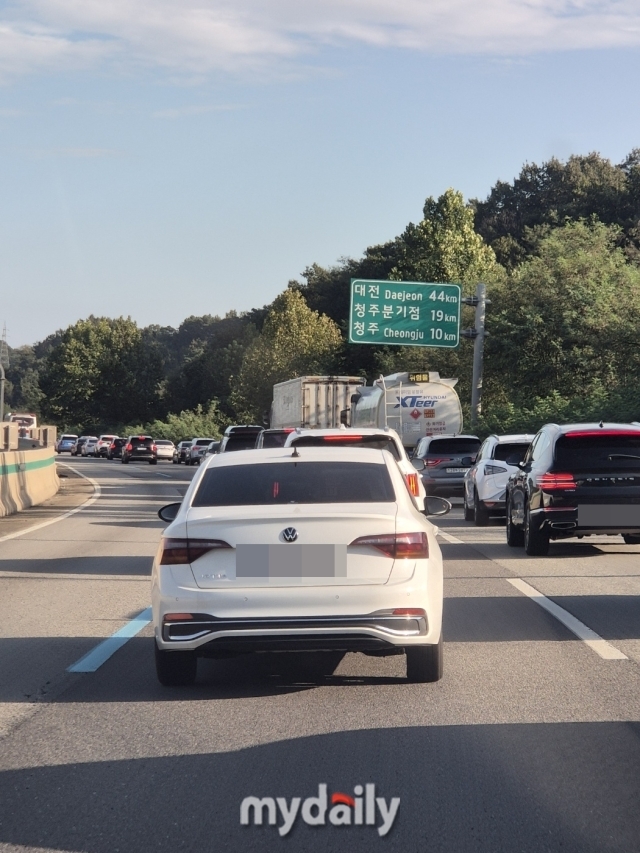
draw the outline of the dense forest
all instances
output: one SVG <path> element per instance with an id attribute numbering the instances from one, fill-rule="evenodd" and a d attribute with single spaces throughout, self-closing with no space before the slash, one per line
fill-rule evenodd
<path id="1" fill-rule="evenodd" d="M 487 284 L 491 303 L 487 316 L 482 431 L 536 428 L 546 421 L 594 418 L 640 420 L 640 348 L 636 342 L 640 321 L 640 149 L 636 149 L 618 166 L 597 154 L 525 165 L 513 183 L 497 182 L 485 200 L 466 201 L 454 189 L 425 202 L 422 219 L 385 244 L 368 247 L 360 259 L 346 259 L 331 268 L 311 265 L 270 304 L 246 313 L 186 318 L 178 327 L 139 326 L 129 318 L 88 317 L 34 345 L 11 349 L 6 392 L 8 409 L 34 411 L 65 430 L 97 432 L 139 427 L 176 439 L 198 433 L 215 434 L 232 422 L 262 421 L 275 382 L 307 373 L 351 374 L 371 378 L 397 370 L 429 369 L 460 378 L 458 389 L 464 406 L 469 398 L 472 345 L 466 340 L 454 351 L 347 344 L 346 335 L 350 278 L 362 278 L 460 283 L 469 294 L 480 280 Z M 464 309 L 463 326 L 473 323 L 472 309 Z"/>

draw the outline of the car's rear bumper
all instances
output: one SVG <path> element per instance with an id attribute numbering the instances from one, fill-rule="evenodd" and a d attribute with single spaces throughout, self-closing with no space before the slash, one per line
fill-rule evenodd
<path id="1" fill-rule="evenodd" d="M 462 497 L 464 493 L 464 475 L 461 476 L 436 478 L 428 478 L 423 476 L 423 484 L 427 495 L 440 495 L 444 497 L 457 496 Z"/>
<path id="2" fill-rule="evenodd" d="M 530 511 L 532 530 L 547 530 L 552 538 L 562 538 L 598 535 L 618 535 L 625 534 L 640 535 L 640 506 L 638 507 L 639 523 L 623 524 L 613 518 L 608 518 L 606 523 L 585 523 L 579 516 L 579 506 L 569 507 L 547 506 Z"/>

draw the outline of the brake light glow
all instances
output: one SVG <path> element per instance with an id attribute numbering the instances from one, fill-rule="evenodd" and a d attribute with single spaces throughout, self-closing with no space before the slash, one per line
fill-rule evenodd
<path id="1" fill-rule="evenodd" d="M 415 617 L 422 618 L 426 618 L 426 610 L 419 608 L 397 608 L 392 611 L 392 615 L 397 616 Z"/>
<path id="2" fill-rule="evenodd" d="M 231 548 L 232 546 L 222 540 L 192 539 L 162 538 L 161 545 L 160 565 L 175 565 L 192 563 L 207 553 L 214 550 Z"/>
<path id="3" fill-rule="evenodd" d="M 322 440 L 326 442 L 337 441 L 337 442 L 352 441 L 360 441 L 363 439 L 363 435 L 344 434 L 337 435 L 326 435 L 322 437 Z"/>
<path id="4" fill-rule="evenodd" d="M 435 459 L 426 459 L 426 463 L 427 467 L 433 467 L 439 464 L 444 462 L 448 462 L 452 461 L 451 458 L 439 458 Z"/>
<path id="5" fill-rule="evenodd" d="M 419 496 L 419 490 L 418 477 L 417 473 L 415 474 L 409 474 L 405 475 L 406 484 L 411 495 L 415 497 Z"/>
<path id="6" fill-rule="evenodd" d="M 132 450 L 132 445 L 130 442 L 126 447 L 126 451 L 131 452 Z"/>
<path id="7" fill-rule="evenodd" d="M 569 473 L 545 473 L 536 477 L 536 484 L 544 491 L 556 491 L 560 490 L 571 491 L 575 491 L 576 487 L 576 483 L 573 474 Z"/>
<path id="8" fill-rule="evenodd" d="M 570 438 L 608 436 L 619 436 L 640 438 L 640 430 L 604 429 L 595 429 L 591 430 L 572 431 L 565 433 L 563 437 Z"/>
<path id="9" fill-rule="evenodd" d="M 152 444 L 151 448 L 152 452 L 157 452 L 157 446 L 156 444 Z"/>
<path id="10" fill-rule="evenodd" d="M 422 532 L 410 533 L 375 535 L 361 537 L 350 543 L 350 547 L 373 547 L 390 557 L 396 559 L 423 559 L 429 557 L 428 539 L 426 533 Z"/>

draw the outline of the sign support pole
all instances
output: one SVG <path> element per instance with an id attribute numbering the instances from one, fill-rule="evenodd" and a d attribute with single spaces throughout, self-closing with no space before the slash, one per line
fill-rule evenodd
<path id="1" fill-rule="evenodd" d="M 475 325 L 474 348 L 471 402 L 471 428 L 475 429 L 482 410 L 481 400 L 482 394 L 483 356 L 485 329 L 486 299 L 486 284 L 478 283 L 476 290 L 477 304 L 475 314 Z"/>

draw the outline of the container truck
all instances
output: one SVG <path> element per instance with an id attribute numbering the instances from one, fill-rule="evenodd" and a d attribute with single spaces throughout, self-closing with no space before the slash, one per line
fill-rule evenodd
<path id="1" fill-rule="evenodd" d="M 361 385 L 351 399 L 350 426 L 358 428 L 371 427 L 383 428 L 389 426 L 399 434 L 406 449 L 413 449 L 423 436 L 459 434 L 462 430 L 463 422 L 460 402 L 455 389 L 458 379 L 441 379 L 438 372 L 423 373 L 397 373 L 378 379 L 371 386 Z"/>
<path id="2" fill-rule="evenodd" d="M 344 376 L 304 376 L 274 385 L 270 419 L 270 429 L 297 428 L 334 428 L 341 426 L 341 414 L 349 409 L 351 398 L 363 383 L 362 377 Z"/>

